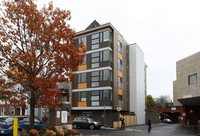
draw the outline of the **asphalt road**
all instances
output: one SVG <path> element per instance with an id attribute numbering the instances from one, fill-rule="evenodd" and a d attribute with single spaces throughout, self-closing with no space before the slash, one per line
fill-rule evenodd
<path id="1" fill-rule="evenodd" d="M 98 130 L 82 129 L 77 129 L 81 134 L 81 136 L 123 136 L 121 135 L 126 136 L 197 136 L 198 134 L 198 130 L 195 128 L 186 128 L 184 127 L 180 124 L 165 124 L 159 123 L 161 124 L 153 124 L 152 127 L 151 133 L 148 133 L 146 125 L 136 126 L 130 127 L 126 127 L 125 130 L 109 128 L 106 128 L 102 127 L 102 128 Z"/>

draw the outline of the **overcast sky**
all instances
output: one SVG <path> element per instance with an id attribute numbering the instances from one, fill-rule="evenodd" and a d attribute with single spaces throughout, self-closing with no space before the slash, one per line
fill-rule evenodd
<path id="1" fill-rule="evenodd" d="M 148 66 L 147 73 L 147 94 L 151 94 L 155 98 L 161 95 L 168 95 L 173 99 L 173 81 L 176 80 L 176 61 L 180 60 L 200 51 L 200 0 L 54 0 L 53 3 L 55 7 L 71 11 L 72 17 L 71 21 L 69 23 L 77 32 L 85 29 L 93 20 L 97 20 L 100 24 L 104 24 L 110 22 L 123 36 L 129 44 L 134 43 L 138 44 L 144 53 L 145 57 L 145 61 Z M 46 4 L 51 0 L 37 0 L 38 6 L 40 9 L 46 2 Z"/>

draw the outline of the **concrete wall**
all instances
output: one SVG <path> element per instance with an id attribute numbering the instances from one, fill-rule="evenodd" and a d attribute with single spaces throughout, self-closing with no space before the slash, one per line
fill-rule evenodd
<path id="1" fill-rule="evenodd" d="M 181 106 L 181 104 L 177 99 L 193 97 L 200 96 L 200 90 L 199 92 L 200 84 L 200 52 L 197 53 L 179 61 L 176 64 L 176 76 L 177 80 L 173 82 L 173 90 L 174 102 L 174 106 Z M 197 84 L 191 85 L 188 84 L 188 76 L 195 73 L 197 73 Z"/>
<path id="2" fill-rule="evenodd" d="M 129 74 L 130 80 L 130 93 L 129 97 L 130 101 L 130 112 L 135 112 L 137 116 L 137 124 L 145 124 L 145 71 L 144 73 L 145 66 L 144 59 L 144 55 L 140 48 L 136 45 L 138 44 L 134 44 L 129 46 L 129 64 L 130 68 L 129 70 L 130 76 Z"/>

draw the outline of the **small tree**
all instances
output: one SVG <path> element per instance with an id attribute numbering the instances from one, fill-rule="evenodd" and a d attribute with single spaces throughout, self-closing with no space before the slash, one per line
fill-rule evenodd
<path id="1" fill-rule="evenodd" d="M 40 10 L 37 9 L 37 5 L 35 5 L 33 0 L 16 0 L 15 2 L 3 1 L 0 10 L 0 70 L 1 74 L 0 83 L 0 92 L 3 97 L 8 99 L 2 99 L 16 106 L 20 105 L 23 106 L 27 103 L 30 104 L 30 128 L 34 128 L 34 111 L 35 107 L 51 107 L 56 105 L 59 101 L 62 92 L 56 87 L 56 83 L 65 81 L 66 82 L 73 81 L 75 77 L 74 71 L 80 63 L 82 63 L 85 55 L 86 49 L 81 42 L 78 49 L 74 47 L 74 41 L 75 33 L 67 23 L 71 18 L 70 11 L 62 10 L 58 8 L 54 9 L 52 2 L 46 7 L 45 6 Z M 22 87 L 14 87 L 19 84 Z"/>
<path id="2" fill-rule="evenodd" d="M 156 107 L 155 106 L 155 102 L 152 96 L 153 95 L 147 95 L 146 98 L 146 104 L 148 109 Z"/>
<path id="3" fill-rule="evenodd" d="M 165 95 L 161 95 L 160 97 L 155 100 L 155 104 L 157 108 L 166 108 L 166 104 L 170 102 L 171 102 L 171 100 L 169 96 Z"/>

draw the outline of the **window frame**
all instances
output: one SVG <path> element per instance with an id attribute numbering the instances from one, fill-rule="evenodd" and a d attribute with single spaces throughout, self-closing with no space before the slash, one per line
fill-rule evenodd
<path id="1" fill-rule="evenodd" d="M 87 83 L 87 73 L 79 73 L 78 76 L 78 84 L 83 83 Z M 82 79 L 83 81 L 83 74 L 85 74 L 85 78 L 83 82 Z"/>
<path id="2" fill-rule="evenodd" d="M 79 92 L 79 101 L 82 102 L 86 102 L 87 100 L 87 93 L 85 92 Z M 85 95 L 85 96 L 84 97 L 84 95 Z"/>
<path id="3" fill-rule="evenodd" d="M 188 75 L 188 85 L 193 85 L 197 84 L 197 73 L 193 73 L 195 74 Z M 194 77 L 195 77 L 195 79 L 191 79 Z M 191 81 L 194 80 L 196 82 Z"/>
<path id="4" fill-rule="evenodd" d="M 95 106 L 99 106 L 100 103 L 99 102 L 100 101 L 100 91 L 99 90 L 91 91 L 91 106 L 94 106 L 95 107 Z M 94 99 L 93 101 L 92 98 L 94 98 L 94 97 L 98 98 L 97 100 Z M 96 103 L 94 104 L 94 103 Z M 95 93 L 94 92 L 95 92 Z M 94 94 L 93 94 L 94 93 Z"/>
<path id="5" fill-rule="evenodd" d="M 83 43 L 84 44 L 82 45 L 87 46 L 87 37 L 85 36 L 81 37 L 79 39 L 79 45 L 82 41 Z M 83 41 L 83 39 L 84 39 L 84 40 Z"/>
<path id="6" fill-rule="evenodd" d="M 7 108 L 3 107 L 1 109 L 1 115 L 6 115 L 6 109 Z"/>

